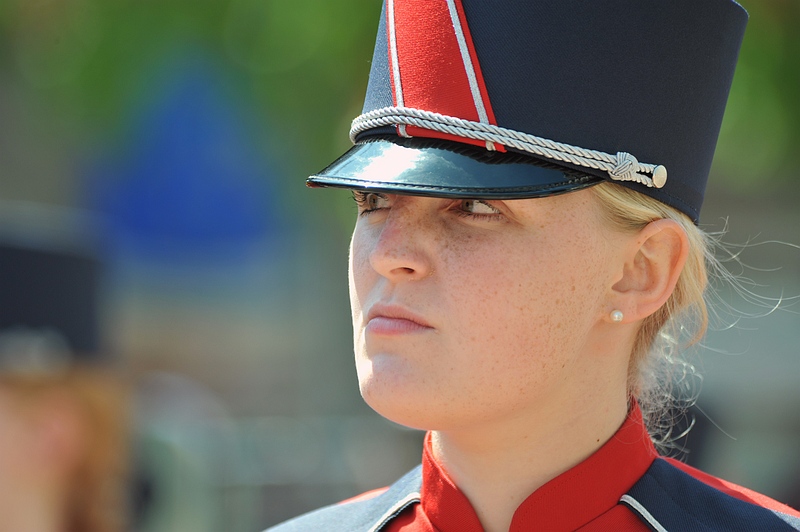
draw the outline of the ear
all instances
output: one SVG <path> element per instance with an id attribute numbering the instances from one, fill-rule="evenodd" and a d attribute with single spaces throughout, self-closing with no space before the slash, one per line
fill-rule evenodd
<path id="1" fill-rule="evenodd" d="M 689 248 L 688 239 L 684 230 L 677 222 L 667 219 L 662 219 L 650 223 L 633 236 L 627 249 L 621 278 L 613 285 L 611 297 L 612 310 L 617 309 L 623 312 L 625 322 L 635 322 L 650 316 L 666 303 L 673 291 L 687 258 Z"/>

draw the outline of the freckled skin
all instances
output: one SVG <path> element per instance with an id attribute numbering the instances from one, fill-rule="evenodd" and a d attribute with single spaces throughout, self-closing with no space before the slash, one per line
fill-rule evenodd
<path id="1" fill-rule="evenodd" d="M 358 218 L 351 244 L 349 271 L 356 363 L 361 393 L 369 405 L 386 418 L 411 427 L 432 430 L 459 429 L 501 419 L 523 418 L 533 410 L 553 407 L 587 381 L 581 357 L 591 356 L 586 347 L 592 332 L 608 311 L 605 300 L 615 274 L 617 247 L 601 217 L 594 196 L 588 190 L 553 197 L 490 203 L 502 211 L 501 219 L 469 219 L 455 213 L 453 200 L 391 195 L 388 207 Z M 365 332 L 367 311 L 377 302 L 402 305 L 425 319 L 434 330 L 389 337 Z"/>

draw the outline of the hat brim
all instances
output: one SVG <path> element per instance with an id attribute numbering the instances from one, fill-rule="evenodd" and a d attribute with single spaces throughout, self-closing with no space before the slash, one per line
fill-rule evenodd
<path id="1" fill-rule="evenodd" d="M 544 162 L 532 157 L 518 153 L 489 151 L 483 148 L 437 139 L 388 137 L 374 137 L 359 143 L 322 171 L 308 178 L 307 183 L 309 187 L 331 187 L 372 190 L 399 194 L 444 197 L 486 199 L 516 199 L 540 197 L 563 193 L 594 185 L 603 179 Z"/>

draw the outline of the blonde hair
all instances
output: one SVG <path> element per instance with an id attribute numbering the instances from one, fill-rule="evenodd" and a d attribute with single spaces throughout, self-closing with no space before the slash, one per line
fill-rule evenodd
<path id="1" fill-rule="evenodd" d="M 51 374 L 0 375 L 0 383 L 9 390 L 20 404 L 35 404 L 44 394 L 54 391 L 65 393 L 75 400 L 86 427 L 87 447 L 74 474 L 67 510 L 65 531 L 74 532 L 115 532 L 124 530 L 128 504 L 125 492 L 128 460 L 127 397 L 123 383 L 111 372 L 95 368 L 74 368 L 68 371 Z"/>
<path id="2" fill-rule="evenodd" d="M 591 188 L 602 207 L 607 220 L 619 230 L 634 232 L 659 219 L 669 219 L 678 223 L 686 233 L 689 243 L 688 257 L 671 296 L 661 308 L 643 321 L 635 340 L 628 371 L 628 394 L 640 404 L 646 425 L 653 441 L 663 450 L 670 447 L 670 442 L 680 436 L 671 436 L 672 416 L 668 413 L 676 404 L 694 400 L 693 380 L 697 377 L 693 366 L 683 358 L 682 353 L 704 336 L 708 325 L 708 310 L 706 295 L 709 279 L 708 271 L 724 271 L 714 254 L 714 239 L 699 228 L 683 213 L 651 197 L 609 182 L 603 182 Z M 688 389 L 676 391 L 673 386 L 677 383 Z"/>

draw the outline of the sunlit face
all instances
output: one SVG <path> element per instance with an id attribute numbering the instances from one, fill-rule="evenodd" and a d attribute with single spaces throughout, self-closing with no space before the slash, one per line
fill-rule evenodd
<path id="1" fill-rule="evenodd" d="M 605 300 L 618 270 L 619 241 L 602 220 L 598 203 L 591 191 L 580 191 L 552 197 L 509 201 L 458 200 L 355 192 L 360 214 L 352 237 L 349 274 L 357 370 L 362 396 L 373 409 L 393 421 L 417 428 L 443 430 L 510 416 L 521 416 L 532 409 L 549 407 L 570 389 L 589 380 L 579 359 L 587 353 L 591 333 L 608 310 Z"/>

